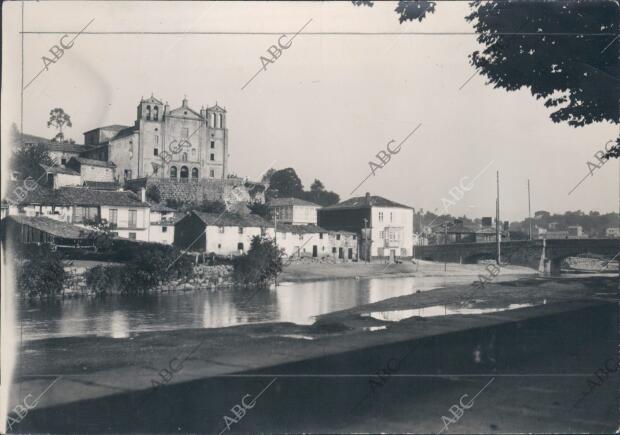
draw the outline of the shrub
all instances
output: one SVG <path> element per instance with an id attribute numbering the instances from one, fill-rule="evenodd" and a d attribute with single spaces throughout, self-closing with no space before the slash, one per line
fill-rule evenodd
<path id="1" fill-rule="evenodd" d="M 124 266 L 96 266 L 87 270 L 84 275 L 86 284 L 98 294 L 104 294 L 110 291 L 119 290 L 123 289 L 124 270 Z"/>
<path id="2" fill-rule="evenodd" d="M 160 203 L 161 199 L 161 194 L 159 189 L 157 185 L 152 185 L 147 186 L 149 187 L 146 190 L 146 199 L 152 202 L 159 203 Z"/>
<path id="3" fill-rule="evenodd" d="M 270 239 L 254 236 L 248 253 L 236 258 L 233 264 L 234 276 L 235 283 L 245 286 L 251 286 L 266 287 L 271 281 L 275 279 L 282 270 L 282 264 L 283 250 L 278 248 L 274 241 Z"/>
<path id="4" fill-rule="evenodd" d="M 31 250 L 29 258 L 25 259 L 18 268 L 17 285 L 20 291 L 30 296 L 38 296 L 40 297 L 56 295 L 62 291 L 63 286 L 66 275 L 60 256 L 46 247 L 42 247 L 41 249 Z"/>
<path id="5" fill-rule="evenodd" d="M 178 279 L 187 279 L 193 275 L 193 266 L 191 258 L 181 253 L 178 249 L 165 245 L 156 245 L 157 247 L 150 246 L 149 248 L 136 253 L 127 263 L 124 268 L 123 275 L 123 290 L 127 293 L 138 293 L 147 291 L 163 283 Z"/>

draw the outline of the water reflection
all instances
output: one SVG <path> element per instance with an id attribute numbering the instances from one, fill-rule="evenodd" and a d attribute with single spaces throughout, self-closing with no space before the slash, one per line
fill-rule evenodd
<path id="1" fill-rule="evenodd" d="M 69 299 L 42 302 L 38 301 L 20 301 L 19 320 L 24 338 L 28 340 L 55 337 L 94 335 L 122 338 L 127 337 L 136 332 L 166 330 L 185 328 L 213 328 L 263 322 L 291 322 L 299 324 L 312 324 L 315 316 L 360 305 L 452 284 L 471 284 L 473 277 L 430 277 L 380 278 L 365 280 L 338 280 L 302 283 L 284 283 L 273 289 L 261 290 L 249 299 L 251 291 L 236 289 L 205 290 L 133 296 L 119 296 L 115 295 L 98 298 Z"/>
<path id="2" fill-rule="evenodd" d="M 430 317 L 452 315 L 467 315 L 491 313 L 533 306 L 527 303 L 525 304 L 510 304 L 506 307 L 492 308 L 450 308 L 446 305 L 439 305 L 414 309 L 398 310 L 364 313 L 363 312 L 362 317 L 371 317 L 378 320 L 395 322 L 415 316 L 420 317 Z"/>

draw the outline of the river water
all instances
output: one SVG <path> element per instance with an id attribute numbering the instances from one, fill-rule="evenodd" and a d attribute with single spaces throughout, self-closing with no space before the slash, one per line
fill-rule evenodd
<path id="1" fill-rule="evenodd" d="M 182 291 L 135 296 L 111 295 L 99 298 L 91 297 L 46 301 L 32 300 L 20 300 L 19 305 L 18 332 L 25 341 L 46 338 L 93 335 L 124 338 L 136 332 L 167 330 L 187 328 L 212 328 L 264 322 L 291 322 L 299 324 L 310 324 L 314 322 L 314 316 L 421 291 L 426 291 L 452 284 L 472 284 L 476 276 L 456 276 L 451 277 L 411 277 L 331 280 L 299 283 L 282 283 L 276 288 L 262 290 L 251 297 L 252 291 L 226 288 L 213 291 L 206 290 Z M 516 276 L 498 276 L 496 281 L 511 280 Z"/>

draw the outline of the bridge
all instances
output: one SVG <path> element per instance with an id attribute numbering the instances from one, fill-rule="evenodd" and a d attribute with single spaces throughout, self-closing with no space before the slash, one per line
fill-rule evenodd
<path id="1" fill-rule="evenodd" d="M 559 274 L 562 261 L 568 257 L 589 253 L 602 255 L 609 259 L 620 257 L 620 239 L 545 239 L 541 240 L 507 241 L 501 243 L 501 262 L 524 266 L 537 269 L 541 272 L 553 274 Z M 497 246 L 495 242 L 489 243 L 458 243 L 439 245 L 415 246 L 414 253 L 415 258 L 424 260 L 444 262 L 475 263 L 481 260 L 496 258 Z"/>

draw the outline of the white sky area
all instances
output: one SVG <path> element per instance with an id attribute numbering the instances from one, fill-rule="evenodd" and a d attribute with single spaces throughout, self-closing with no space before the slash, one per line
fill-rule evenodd
<path id="1" fill-rule="evenodd" d="M 470 9 L 467 2 L 443 2 L 424 21 L 399 24 L 394 2 L 381 2 L 371 8 L 355 7 L 352 3 L 270 2 L 266 3 L 132 2 L 24 2 L 24 31 L 60 33 L 24 34 L 22 59 L 22 3 L 4 3 L 2 123 L 5 136 L 12 121 L 22 125 L 25 132 L 52 138 L 57 131 L 46 127 L 50 109 L 60 106 L 71 115 L 73 126 L 65 134 L 82 144 L 84 131 L 110 124 L 133 125 L 139 100 L 152 94 L 177 108 L 185 94 L 194 110 L 217 103 L 228 110 L 230 171 L 256 180 L 269 167 L 294 167 L 307 189 L 315 177 L 346 200 L 354 187 L 370 173 L 369 162 L 391 140 L 401 142 L 418 124 L 422 124 L 393 159 L 360 187 L 354 197 L 369 192 L 418 208 L 442 211 L 442 200 L 464 175 L 472 178 L 493 162 L 461 200 L 447 211 L 453 215 L 495 216 L 495 171 L 500 170 L 502 219 L 519 220 L 527 216 L 527 178 L 532 182 L 532 211 L 543 209 L 553 212 L 572 210 L 618 211 L 620 162 L 611 160 L 569 196 L 568 192 L 588 173 L 586 162 L 619 132 L 617 126 L 605 123 L 577 129 L 550 121 L 549 111 L 526 90 L 511 93 L 485 85 L 485 79 L 477 74 L 462 90 L 458 89 L 474 72 L 467 55 L 479 47 L 474 34 L 446 35 L 440 32 L 473 32 L 464 18 Z M 42 58 L 65 32 L 78 32 L 94 17 L 92 24 L 48 71 L 43 72 L 23 93 L 23 120 L 19 90 L 43 68 Z M 276 62 L 267 66 L 243 91 L 241 87 L 261 68 L 260 58 L 282 33 L 291 36 L 311 19 L 310 23 Z M 101 34 L 96 32 L 230 32 L 225 34 Z M 328 34 L 332 32 L 423 32 L 427 34 Z M 240 34 L 246 32 L 274 32 L 270 35 Z"/>

